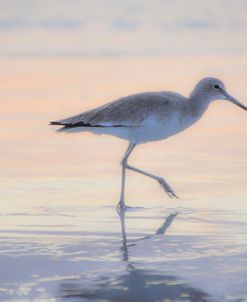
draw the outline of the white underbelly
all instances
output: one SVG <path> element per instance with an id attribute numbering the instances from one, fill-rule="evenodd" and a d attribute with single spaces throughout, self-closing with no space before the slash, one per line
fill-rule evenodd
<path id="1" fill-rule="evenodd" d="M 154 127 L 142 126 L 140 127 L 129 127 L 124 129 L 120 129 L 116 131 L 115 132 L 116 136 L 126 139 L 132 142 L 137 144 L 144 143 L 151 141 L 153 141 L 165 139 L 170 136 L 175 134 L 176 133 L 174 130 L 170 130 L 160 127 Z"/>
<path id="2" fill-rule="evenodd" d="M 177 133 L 182 131 L 194 122 L 188 120 L 181 123 L 181 121 L 178 117 L 178 116 L 174 114 L 174 115 L 169 121 L 169 122 L 164 123 L 160 122 L 160 123 L 153 122 L 147 123 L 147 124 L 140 127 L 136 127 L 136 129 L 131 128 L 127 130 L 126 135 L 130 137 L 129 138 L 128 140 L 134 143 L 140 144 L 141 143 L 145 143 L 151 141 L 162 140 L 167 138 Z"/>

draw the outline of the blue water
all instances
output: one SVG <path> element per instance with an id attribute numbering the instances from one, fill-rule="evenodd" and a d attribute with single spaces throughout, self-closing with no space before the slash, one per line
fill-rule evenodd
<path id="1" fill-rule="evenodd" d="M 1 284 L 0 297 L 1 301 L 34 301 L 87 301 L 172 301 L 207 302 L 212 301 L 243 302 L 247 300 L 246 283 L 246 213 L 217 210 L 211 210 L 176 207 L 155 207 L 129 211 L 119 217 L 112 206 L 97 207 L 67 206 L 63 208 L 53 207 L 34 207 L 22 212 L 4 213 L 4 219 L 9 223 L 5 232 L 1 231 Z M 17 230 L 13 228 L 15 219 L 22 221 Z M 190 229 L 186 229 L 190 225 L 194 226 Z"/>

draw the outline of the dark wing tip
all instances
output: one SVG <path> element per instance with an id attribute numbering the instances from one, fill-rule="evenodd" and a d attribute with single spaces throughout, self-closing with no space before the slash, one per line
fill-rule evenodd
<path id="1" fill-rule="evenodd" d="M 68 128 L 81 127 L 92 127 L 92 125 L 88 123 L 79 122 L 75 123 L 66 123 L 58 121 L 52 121 L 48 123 L 50 124 L 48 125 L 53 125 L 64 126 L 64 128 Z"/>
<path id="2" fill-rule="evenodd" d="M 125 126 L 120 124 L 118 125 L 108 126 L 97 124 L 93 125 L 89 123 L 81 122 L 71 123 L 67 123 L 67 124 L 62 122 L 56 121 L 52 121 L 48 123 L 50 124 L 48 125 L 52 125 L 65 126 L 61 129 L 68 128 L 85 127 L 107 127 L 105 128 L 110 127 L 125 127 Z"/>
<path id="3" fill-rule="evenodd" d="M 64 125 L 60 122 L 54 121 L 52 121 L 48 123 L 50 124 L 48 125 Z"/>

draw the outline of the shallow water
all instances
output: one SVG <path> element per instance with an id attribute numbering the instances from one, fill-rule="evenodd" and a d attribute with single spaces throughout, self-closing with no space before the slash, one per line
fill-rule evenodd
<path id="1" fill-rule="evenodd" d="M 23 301 L 35 299 L 42 301 L 65 300 L 76 298 L 80 301 L 96 300 L 105 301 L 158 301 L 246 301 L 246 213 L 235 211 L 234 216 L 229 210 L 193 210 L 189 208 L 173 207 L 156 207 L 128 212 L 121 222 L 126 224 L 121 236 L 120 220 L 113 207 L 105 207 L 75 206 L 71 205 L 63 208 L 34 208 L 22 213 L 14 212 L 4 213 L 4 224 L 10 226 L 1 233 L 1 295 L 4 300 L 13 299 Z M 20 222 L 14 229 L 10 229 L 16 222 L 16 217 Z"/>
<path id="2" fill-rule="evenodd" d="M 226 75 L 224 79 L 230 93 L 246 103 L 245 81 L 246 77 L 246 64 L 243 58 L 228 57 L 188 58 L 184 61 L 171 57 L 131 59 L 60 59 L 1 60 L 0 78 L 1 111 L 1 145 L 0 171 L 1 189 L 0 300 L 5 301 L 166 301 L 193 301 L 242 302 L 247 301 L 247 255 L 247 167 L 246 112 L 223 101 L 215 102 L 199 123 L 187 131 L 167 140 L 137 147 L 130 160 L 133 165 L 164 176 L 181 199 L 170 199 L 154 181 L 128 171 L 127 182 L 127 204 L 135 207 L 119 217 L 114 208 L 119 198 L 120 182 L 120 170 L 119 161 L 128 143 L 114 138 L 89 134 L 58 134 L 47 125 L 49 120 L 60 118 L 100 104 L 122 95 L 145 90 L 176 90 L 187 95 L 202 69 L 212 74 L 216 68 Z M 173 71 L 174 64 L 180 67 L 179 71 Z M 143 71 L 148 66 L 148 75 Z M 202 65 L 197 68 L 198 61 Z"/>

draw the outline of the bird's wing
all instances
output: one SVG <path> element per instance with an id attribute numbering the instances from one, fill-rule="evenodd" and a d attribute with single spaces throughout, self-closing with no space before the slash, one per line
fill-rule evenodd
<path id="1" fill-rule="evenodd" d="M 51 122 L 52 125 L 62 125 L 68 127 L 133 127 L 142 125 L 144 122 L 151 114 L 156 115 L 162 114 L 167 115 L 171 110 L 173 108 L 178 97 L 182 98 L 182 96 L 169 92 L 152 92 L 150 93 L 144 93 L 132 95 L 124 97 L 102 106 L 62 120 Z"/>

